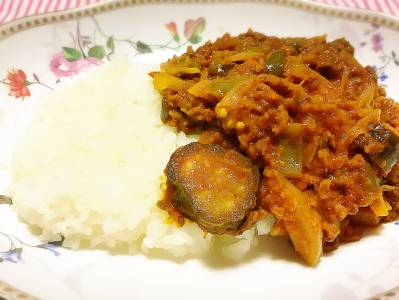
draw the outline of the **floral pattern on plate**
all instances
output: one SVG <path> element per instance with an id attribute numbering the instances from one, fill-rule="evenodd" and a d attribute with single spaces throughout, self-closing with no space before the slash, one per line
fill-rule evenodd
<path id="1" fill-rule="evenodd" d="M 182 299 L 188 295 L 194 299 L 202 299 L 214 294 L 215 287 L 233 300 L 248 297 L 279 299 L 362 299 L 388 291 L 397 285 L 399 256 L 397 255 L 399 222 L 380 227 L 379 234 L 372 234 L 360 242 L 349 244 L 330 255 L 326 255 L 317 269 L 309 269 L 293 261 L 292 254 L 284 241 L 280 244 L 261 244 L 257 253 L 234 265 L 212 260 L 179 262 L 167 260 L 149 259 L 141 255 L 129 256 L 121 255 L 113 256 L 100 250 L 84 251 L 69 251 L 62 248 L 54 248 L 62 255 L 56 256 L 42 248 L 23 246 L 22 256 L 24 263 L 17 264 L 6 261 L 0 265 L 0 280 L 4 280 L 43 299 L 86 299 L 141 298 L 167 298 Z M 319 14 L 315 11 L 306 11 L 266 3 L 225 4 L 221 7 L 223 15 L 204 4 L 176 5 L 154 4 L 148 5 L 137 5 L 102 13 L 96 18 L 108 37 L 112 36 L 115 52 L 136 56 L 135 61 L 149 63 L 163 61 L 178 51 L 177 46 L 181 44 L 191 45 L 196 39 L 187 38 L 190 31 L 184 31 L 187 19 L 196 20 L 199 14 L 206 18 L 206 30 L 198 34 L 202 40 L 213 39 L 225 32 L 238 33 L 250 28 L 272 35 L 290 36 L 329 34 L 329 38 L 338 38 L 344 35 L 352 42 L 362 63 L 379 67 L 384 65 L 379 57 L 392 51 L 399 52 L 396 43 L 398 33 L 383 27 L 378 28 L 381 37 L 374 37 L 372 42 L 372 25 Z M 57 86 L 57 80 L 66 81 L 68 77 L 57 77 L 48 66 L 55 55 L 64 52 L 63 46 L 79 50 L 76 43 L 76 20 L 47 25 L 13 35 L 2 42 L 1 55 L 8 58 L 1 61 L 0 79 L 5 78 L 0 85 L 2 93 L 0 112 L 0 122 L 4 121 L 5 112 L 9 107 L 16 108 L 25 115 L 29 107 L 33 107 L 36 99 L 25 96 L 28 101 L 21 102 L 22 97 L 8 96 L 10 89 L 7 78 L 9 69 L 22 70 L 30 83 L 34 81 L 33 73 L 37 74 L 42 82 L 53 88 Z M 8 233 L 31 245 L 41 245 L 39 241 L 27 231 L 25 225 L 18 221 L 9 205 L 0 205 L 0 232 Z M 92 18 L 81 18 L 82 36 L 90 36 L 91 44 L 84 47 L 85 56 L 94 45 L 102 46 L 107 53 L 101 61 L 105 62 L 111 49 L 107 47 L 108 39 L 99 35 Z M 384 69 L 388 78 L 380 77 L 380 81 L 387 85 L 388 96 L 399 99 L 395 84 L 398 78 L 398 68 L 392 59 Z M 126 38 L 134 42 L 141 41 L 150 47 L 152 52 L 138 53 L 128 42 L 120 41 Z M 26 86 L 33 97 L 48 89 L 39 83 Z M 192 282 L 200 282 L 201 288 L 192 293 Z M 82 66 L 73 65 L 69 67 L 74 72 Z M 251 289 L 241 288 L 246 281 Z M 0 235 L 1 241 L 7 241 L 6 236 Z M 24 47 L 29 47 L 30 51 L 19 51 Z M 157 288 L 149 284 L 157 281 Z M 284 25 L 279 19 L 284 14 Z M 363 41 L 367 43 L 362 47 L 358 45 Z M 39 275 L 41 280 L 31 280 Z"/>
<path id="2" fill-rule="evenodd" d="M 33 245 L 25 242 L 21 239 L 11 234 L 0 232 L 0 237 L 5 239 L 7 244 L 6 249 L 0 249 L 0 263 L 6 261 L 13 263 L 24 262 L 23 256 L 23 252 L 26 247 L 33 248 L 42 249 L 46 250 L 50 252 L 55 256 L 59 256 L 61 254 L 57 251 L 57 247 L 62 246 L 62 240 L 60 241 L 39 244 L 37 245 Z M 9 197 L 0 195 L 0 204 L 12 205 L 12 201 Z"/>
<path id="3" fill-rule="evenodd" d="M 41 85 L 47 88 L 52 89 L 51 87 L 40 81 L 39 77 L 34 73 L 32 75 L 33 80 L 27 80 L 27 76 L 23 70 L 19 69 L 12 69 L 8 71 L 6 79 L 0 81 L 0 83 L 7 85 L 9 88 L 9 96 L 15 97 L 16 99 L 21 98 L 22 101 L 26 97 L 32 96 L 28 87 L 35 84 Z"/>
<path id="4" fill-rule="evenodd" d="M 105 34 L 98 21 L 93 17 L 91 18 L 95 25 L 96 29 L 92 37 L 88 35 L 83 35 L 80 30 L 79 19 L 77 22 L 77 32 L 76 36 L 71 35 L 75 47 L 63 47 L 62 50 L 54 55 L 50 63 L 50 69 L 56 77 L 69 77 L 80 73 L 93 65 L 98 65 L 102 63 L 104 59 L 110 60 L 112 56 L 116 51 L 117 45 L 121 43 L 125 43 L 131 46 L 132 50 L 131 55 L 135 56 L 165 49 L 178 50 L 190 43 L 195 45 L 201 41 L 201 34 L 204 30 L 205 26 L 205 19 L 201 17 L 195 20 L 186 20 L 184 28 L 184 34 L 186 41 L 182 42 L 175 22 L 170 22 L 164 26 L 171 33 L 171 38 L 166 43 L 160 44 L 149 44 L 139 40 L 134 40 L 127 38 L 117 38 L 112 35 Z M 95 44 L 95 32 L 97 32 L 106 39 L 105 45 Z"/>
<path id="5" fill-rule="evenodd" d="M 126 43 L 130 45 L 132 49 L 131 55 L 135 56 L 165 49 L 176 51 L 190 44 L 198 44 L 202 39 L 201 35 L 204 31 L 206 23 L 205 18 L 189 19 L 185 21 L 184 28 L 184 34 L 185 40 L 183 41 L 179 33 L 175 22 L 166 23 L 165 27 L 169 32 L 171 37 L 166 43 L 160 44 L 148 44 L 140 40 L 134 40 L 127 38 L 117 38 L 112 35 L 106 35 L 95 17 L 90 17 L 95 25 L 95 30 L 92 36 L 81 33 L 80 24 L 78 19 L 77 24 L 76 35 L 70 34 L 74 47 L 64 47 L 58 52 L 53 55 L 49 64 L 50 70 L 57 79 L 57 84 L 62 77 L 71 77 L 83 72 L 93 66 L 102 64 L 104 59 L 110 60 L 112 56 L 116 51 L 117 45 L 121 43 Z M 32 80 L 28 80 L 26 73 L 20 69 L 10 69 L 5 79 L 1 80 L 0 83 L 9 86 L 9 96 L 22 99 L 32 96 L 29 87 L 34 84 L 38 84 L 49 89 L 54 89 L 41 81 L 36 73 L 32 74 Z M 102 35 L 106 40 L 105 45 L 94 43 L 96 33 Z"/>
<path id="6" fill-rule="evenodd" d="M 23 255 L 24 248 L 28 247 L 32 248 L 36 248 L 46 250 L 50 252 L 55 256 L 59 256 L 61 254 L 57 250 L 58 247 L 62 245 L 62 241 L 53 242 L 45 243 L 37 245 L 32 245 L 27 243 L 23 241 L 19 238 L 13 235 L 1 232 L 0 231 L 0 236 L 1 236 L 7 239 L 9 243 L 9 248 L 5 251 L 0 251 L 0 262 L 7 261 L 13 263 L 24 262 Z"/>
<path id="7" fill-rule="evenodd" d="M 364 36 L 368 40 L 360 42 L 360 47 L 371 47 L 371 50 L 378 55 L 378 62 L 372 66 L 376 73 L 381 83 L 384 83 L 389 77 L 386 70 L 389 65 L 393 64 L 399 67 L 399 58 L 395 50 L 391 50 L 387 51 L 384 47 L 384 37 L 380 30 L 381 26 L 376 24 L 371 24 L 370 28 L 364 32 Z"/>

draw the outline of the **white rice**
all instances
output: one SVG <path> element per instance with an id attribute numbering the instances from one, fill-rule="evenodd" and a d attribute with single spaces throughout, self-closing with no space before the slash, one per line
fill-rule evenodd
<path id="1" fill-rule="evenodd" d="M 167 214 L 156 207 L 156 203 L 161 197 L 161 175 L 171 154 L 176 148 L 189 142 L 187 137 L 162 124 L 160 120 L 160 97 L 153 89 L 151 80 L 143 66 L 133 64 L 128 58 L 122 58 L 91 71 L 72 83 L 64 85 L 42 99 L 40 107 L 35 113 L 34 121 L 17 141 L 11 166 L 12 185 L 8 188 L 16 211 L 23 220 L 39 229 L 41 239 L 45 241 L 58 240 L 64 237 L 64 245 L 76 249 L 83 245 L 94 247 L 126 247 L 132 251 L 140 249 L 146 253 L 153 249 L 162 249 L 176 256 L 201 255 L 209 251 L 215 237 L 210 234 L 205 235 L 195 223 L 188 223 L 180 228 L 166 222 Z M 237 238 L 226 237 L 226 246 L 223 251 L 228 257 L 239 258 L 255 245 L 257 233 L 267 234 L 273 221 L 269 218 Z"/>

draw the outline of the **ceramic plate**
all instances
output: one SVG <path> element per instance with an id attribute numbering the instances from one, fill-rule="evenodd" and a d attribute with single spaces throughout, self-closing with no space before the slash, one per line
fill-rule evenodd
<path id="1" fill-rule="evenodd" d="M 310 36 L 327 34 L 329 40 L 341 37 L 347 38 L 356 49 L 356 56 L 361 63 L 373 66 L 391 98 L 399 99 L 399 30 L 399 21 L 379 15 L 369 15 L 349 10 L 339 10 L 297 1 L 271 1 L 244 3 L 163 4 L 154 2 L 134 6 L 134 1 L 118 1 L 96 6 L 88 9 L 31 18 L 0 28 L 1 35 L 5 38 L 0 43 L 0 78 L 6 79 L 8 70 L 21 70 L 17 75 L 21 83 L 17 89 L 19 93 L 10 91 L 11 86 L 4 80 L 0 83 L 0 195 L 8 181 L 7 170 L 16 128 L 27 118 L 37 96 L 91 67 L 109 59 L 120 53 L 129 55 L 138 62 L 158 63 L 186 49 L 188 45 L 197 46 L 209 39 L 214 39 L 226 32 L 237 34 L 251 28 L 269 35 L 286 36 Z M 323 257 L 316 269 L 304 266 L 286 240 L 267 238 L 261 239 L 259 246 L 238 263 L 211 256 L 205 258 L 175 261 L 158 257 L 148 258 L 142 255 L 117 255 L 98 250 L 71 251 L 56 244 L 42 244 L 15 215 L 10 204 L 0 204 L 0 298 L 13 299 L 25 299 L 30 298 L 67 300 L 80 299 L 237 299 L 256 297 L 254 299 L 364 299 L 378 295 L 379 299 L 398 299 L 395 287 L 399 285 L 399 222 L 387 224 L 359 242 L 345 245 Z M 76 60 L 71 63 L 65 63 L 64 55 L 69 55 Z M 90 48 L 92 58 L 83 58 L 82 51 L 87 54 Z M 22 95 L 26 98 L 15 98 Z"/>

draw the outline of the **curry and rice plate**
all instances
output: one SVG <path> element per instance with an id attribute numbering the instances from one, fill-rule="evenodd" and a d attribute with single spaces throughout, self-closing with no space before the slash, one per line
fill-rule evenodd
<path id="1" fill-rule="evenodd" d="M 201 255 L 209 251 L 216 239 L 224 245 L 223 251 L 230 257 L 239 258 L 256 245 L 257 236 L 269 233 L 274 236 L 288 237 L 307 264 L 316 265 L 323 253 L 337 248 L 340 243 L 358 240 L 367 229 L 397 218 L 399 210 L 398 190 L 399 180 L 399 105 L 387 97 L 372 68 L 363 66 L 355 59 L 353 47 L 344 39 L 327 42 L 325 36 L 309 38 L 277 38 L 249 31 L 237 36 L 225 35 L 194 50 L 190 46 L 184 55 L 171 58 L 148 76 L 144 68 L 131 63 L 129 59 L 121 59 L 92 71 L 69 86 L 62 87 L 48 97 L 36 115 L 36 120 L 18 141 L 12 165 L 12 183 L 9 190 L 20 218 L 40 229 L 42 240 L 64 239 L 64 245 L 75 248 L 86 244 L 90 246 L 123 247 L 133 250 L 163 249 L 177 256 Z"/>

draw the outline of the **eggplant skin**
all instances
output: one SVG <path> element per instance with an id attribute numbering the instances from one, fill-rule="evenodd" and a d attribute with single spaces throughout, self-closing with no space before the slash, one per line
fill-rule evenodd
<path id="1" fill-rule="evenodd" d="M 174 189 L 172 200 L 174 207 L 186 217 L 195 222 L 205 231 L 216 234 L 221 234 L 238 229 L 247 215 L 256 205 L 260 174 L 258 168 L 252 164 L 250 160 L 235 150 L 227 150 L 216 144 L 203 144 L 195 142 L 179 148 L 172 154 L 165 171 L 167 178 L 168 185 Z"/>

